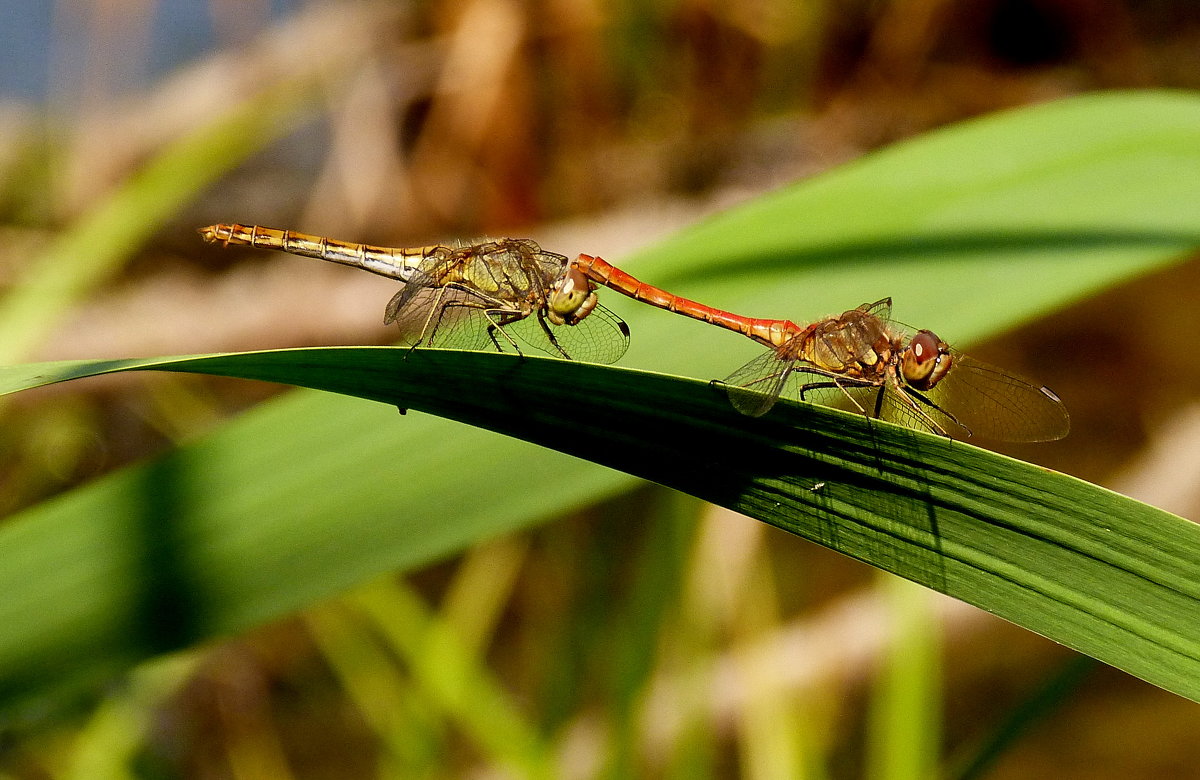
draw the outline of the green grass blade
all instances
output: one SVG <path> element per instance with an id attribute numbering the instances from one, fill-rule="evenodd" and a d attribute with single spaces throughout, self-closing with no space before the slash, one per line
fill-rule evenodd
<path id="1" fill-rule="evenodd" d="M 380 747 L 377 763 L 379 777 L 424 777 L 432 774 L 445 750 L 444 728 L 430 704 L 414 690 L 415 686 L 403 676 L 395 661 L 370 630 L 341 603 L 317 605 L 306 611 L 305 622 L 308 632 L 336 680 L 362 718 Z"/>
<path id="2" fill-rule="evenodd" d="M 609 660 L 606 701 L 610 702 L 612 716 L 606 765 L 600 773 L 602 777 L 621 778 L 637 775 L 636 767 L 643 765 L 639 737 L 645 728 L 640 718 L 643 699 L 658 662 L 663 624 L 678 605 L 686 567 L 686 557 L 694 540 L 701 502 L 661 490 L 651 502 L 647 518 L 647 534 L 636 556 L 625 598 L 614 598 L 612 605 Z"/>
<path id="3" fill-rule="evenodd" d="M 881 575 L 878 589 L 891 607 L 889 611 L 894 626 L 887 651 L 872 687 L 868 733 L 868 776 L 873 780 L 919 780 L 936 776 L 941 744 L 940 638 L 938 622 L 934 614 L 933 596 L 928 591 L 893 577 Z"/>
<path id="4" fill-rule="evenodd" d="M 1047 719 L 1061 707 L 1072 700 L 1097 666 L 1094 660 L 1085 656 L 1075 656 L 1062 665 L 1051 675 L 1026 699 L 1010 711 L 981 745 L 973 746 L 972 752 L 960 751 L 964 758 L 950 765 L 942 774 L 950 780 L 976 780 L 987 777 L 995 766 L 1025 734 L 1031 731 L 1042 721 Z"/>
<path id="5" fill-rule="evenodd" d="M 1200 527 L 1091 484 L 964 444 L 819 407 L 788 402 L 760 420 L 740 417 L 709 383 L 632 370 L 492 354 L 377 348 L 325 348 L 92 364 L 96 372 L 151 368 L 296 383 L 444 416 L 601 463 L 741 512 L 990 611 L 1184 696 L 1200 699 L 1200 578 L 1192 562 L 1200 555 Z M 93 550 L 97 570 L 71 579 L 42 563 L 61 548 L 62 523 L 95 529 L 104 519 L 44 515 L 21 522 L 0 536 L 0 558 L 13 562 L 0 575 L 0 591 L 9 594 L 0 617 L 9 630 L 0 642 L 0 691 L 9 692 L 62 647 L 39 645 L 37 634 L 51 605 L 90 627 L 87 640 L 137 653 L 127 621 L 140 618 L 148 607 L 178 616 L 159 639 L 167 644 L 189 642 L 216 630 L 237 630 L 304 599 L 291 584 L 305 574 L 295 563 L 314 555 L 312 534 L 353 534 L 355 527 L 329 527 L 321 520 L 267 539 L 242 516 L 219 523 L 203 506 L 215 475 L 203 460 L 182 464 L 169 459 L 152 473 L 169 496 L 147 510 L 162 538 L 138 540 L 127 519 L 112 519 L 109 556 Z M 393 561 L 424 545 L 436 526 L 412 522 L 402 505 L 379 517 L 373 539 Z M 174 565 L 150 584 L 159 586 L 149 604 L 101 599 L 140 583 L 147 573 L 130 550 L 148 549 Z M 29 366 L 17 372 L 24 383 L 43 383 L 87 374 L 86 362 Z M 392 466 L 393 479 L 409 477 L 408 464 L 421 462 L 421 451 Z M 455 472 L 460 488 L 475 487 L 469 473 Z M 389 423 L 403 428 L 418 418 L 411 416 Z M 330 556 L 325 565 L 341 566 L 340 557 Z"/>
<path id="6" fill-rule="evenodd" d="M 421 694 L 436 704 L 438 712 L 449 716 L 492 761 L 513 771 L 517 776 L 534 779 L 554 777 L 553 756 L 540 734 L 480 657 L 471 652 L 447 621 L 431 613 L 416 593 L 404 586 L 379 585 L 354 591 L 349 596 L 348 602 L 368 616 L 391 650 L 404 661 L 418 684 Z"/>

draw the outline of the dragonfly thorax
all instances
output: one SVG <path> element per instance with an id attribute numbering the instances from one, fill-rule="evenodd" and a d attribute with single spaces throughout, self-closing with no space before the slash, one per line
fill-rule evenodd
<path id="1" fill-rule="evenodd" d="M 824 372 L 867 383 L 882 383 L 900 348 L 879 318 L 858 308 L 818 323 L 797 340 L 803 346 L 792 355 L 780 355 L 781 359 L 802 359 Z"/>

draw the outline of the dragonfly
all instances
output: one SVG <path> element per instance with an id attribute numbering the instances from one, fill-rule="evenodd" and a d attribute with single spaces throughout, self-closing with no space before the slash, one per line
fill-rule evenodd
<path id="1" fill-rule="evenodd" d="M 411 344 L 463 349 L 491 349 L 521 353 L 518 341 L 555 356 L 601 363 L 615 363 L 627 350 L 630 332 L 625 322 L 597 302 L 597 285 L 568 263 L 567 257 L 544 250 L 532 240 L 503 238 L 456 246 L 440 245 L 406 248 L 367 245 L 286 230 L 238 224 L 216 224 L 198 229 L 205 242 L 271 249 L 359 268 L 404 283 L 385 308 L 385 324 L 397 323 Z"/>
<path id="2" fill-rule="evenodd" d="M 1057 440 L 1069 432 L 1069 416 L 1060 398 L 1049 389 L 956 351 L 929 329 L 915 330 L 891 319 L 892 301 L 887 298 L 803 325 L 787 320 L 750 318 L 704 305 L 647 284 L 598 257 L 580 255 L 571 264 L 593 281 L 642 302 L 742 334 L 769 348 L 737 370 L 722 382 L 733 406 L 744 414 L 757 417 L 767 413 L 784 393 L 792 393 L 800 399 L 853 410 L 865 415 L 953 438 L 979 437 L 999 441 L 1028 442 Z"/>

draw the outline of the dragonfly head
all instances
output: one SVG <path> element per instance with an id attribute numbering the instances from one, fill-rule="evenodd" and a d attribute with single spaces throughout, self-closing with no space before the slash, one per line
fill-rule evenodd
<path id="1" fill-rule="evenodd" d="M 567 265 L 564 272 L 547 297 L 547 315 L 551 322 L 558 325 L 575 325 L 594 309 L 598 301 L 594 286 L 588 277 L 573 265 Z"/>
<path id="2" fill-rule="evenodd" d="M 906 383 L 915 389 L 922 391 L 931 389 L 948 373 L 953 363 L 953 358 L 946 343 L 939 339 L 931 330 L 921 330 L 914 336 L 901 356 L 901 372 Z"/>

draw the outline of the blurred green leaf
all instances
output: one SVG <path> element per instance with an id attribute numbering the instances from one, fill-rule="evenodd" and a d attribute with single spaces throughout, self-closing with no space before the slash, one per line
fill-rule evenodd
<path id="1" fill-rule="evenodd" d="M 642 278 L 723 308 L 764 317 L 807 320 L 891 295 L 900 319 L 951 334 L 960 345 L 980 339 L 1122 281 L 1178 260 L 1200 245 L 1200 98 L 1194 92 L 1144 92 L 1093 94 L 961 123 L 886 149 L 722 213 L 646 249 L 626 261 Z M 633 355 L 648 356 L 643 329 L 636 329 Z M 679 372 L 693 374 L 692 355 Z"/>
<path id="2" fill-rule="evenodd" d="M 892 624 L 888 646 L 874 680 L 869 707 L 867 750 L 868 777 L 872 780 L 919 780 L 936 775 L 940 750 L 942 703 L 939 623 L 934 608 L 934 596 L 928 591 L 892 576 L 880 575 L 877 589 L 889 605 L 888 615 Z"/>

